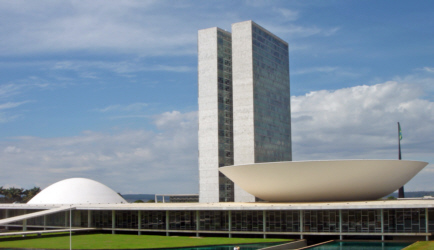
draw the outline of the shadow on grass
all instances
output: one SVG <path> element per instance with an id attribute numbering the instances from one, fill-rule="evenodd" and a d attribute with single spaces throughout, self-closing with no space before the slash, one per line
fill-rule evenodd
<path id="1" fill-rule="evenodd" d="M 0 236 L 0 243 L 2 242 L 15 241 L 19 241 L 35 239 L 52 238 L 69 236 L 70 234 L 69 232 L 65 232 L 63 233 L 56 233 L 36 234 L 38 233 L 32 234 L 23 235 L 7 236 Z M 82 235 L 87 234 L 85 235 L 93 234 L 97 234 L 101 232 L 97 232 L 93 231 L 91 232 L 74 232 L 73 231 L 72 236 Z"/>

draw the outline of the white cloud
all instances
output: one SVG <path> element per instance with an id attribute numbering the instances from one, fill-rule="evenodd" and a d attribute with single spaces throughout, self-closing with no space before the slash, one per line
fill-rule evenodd
<path id="1" fill-rule="evenodd" d="M 160 127 L 158 133 L 142 130 L 136 130 L 124 131 L 110 134 L 87 131 L 76 137 L 50 138 L 26 137 L 15 138 L 15 142 L 7 142 L 5 146 L 0 145 L 0 160 L 3 166 L 7 166 L 8 171 L 2 171 L 0 183 L 16 183 L 22 186 L 30 187 L 36 183 L 43 187 L 65 178 L 78 177 L 86 177 L 100 181 L 122 193 L 193 193 L 197 192 L 197 125 L 197 119 L 195 113 L 182 113 L 174 111 L 155 118 Z M 171 118 L 166 120 L 167 114 L 176 114 Z M 170 123 L 174 126 L 169 126 L 164 123 Z"/>
<path id="2" fill-rule="evenodd" d="M 424 67 L 423 70 L 430 73 L 434 73 L 434 68 L 432 67 Z"/>
<path id="3" fill-rule="evenodd" d="M 52 69 L 57 70 L 70 70 L 78 72 L 82 77 L 87 78 L 97 78 L 98 72 L 95 70 L 108 70 L 124 76 L 128 74 L 140 72 L 151 72 L 155 71 L 172 72 L 180 73 L 187 72 L 191 72 L 197 69 L 189 66 L 179 65 L 173 65 L 151 64 L 138 60 L 122 61 L 113 62 L 101 61 L 88 61 L 90 60 L 82 61 L 77 60 L 75 61 L 61 61 L 57 62 L 53 65 Z"/>
<path id="4" fill-rule="evenodd" d="M 330 36 L 334 34 L 339 31 L 339 27 L 326 28 L 322 28 L 314 26 L 304 26 L 293 24 L 289 24 L 273 25 L 265 20 L 260 22 L 262 26 L 266 27 L 272 32 L 279 35 L 279 37 L 290 37 L 292 40 L 297 38 L 301 38 L 318 35 L 321 36 Z M 293 49 L 292 46 L 291 44 L 291 49 Z"/>
<path id="5" fill-rule="evenodd" d="M 3 99 L 8 98 L 15 95 L 19 93 L 22 86 L 15 84 L 10 83 L 8 84 L 4 84 L 0 85 L 0 99 Z"/>
<path id="6" fill-rule="evenodd" d="M 7 146 L 4 150 L 5 153 L 20 153 L 21 151 L 21 149 L 14 146 Z"/>
<path id="7" fill-rule="evenodd" d="M 190 54 L 195 52 L 185 46 L 194 44 L 196 40 L 192 35 L 194 31 L 186 32 L 189 27 L 183 28 L 176 25 L 167 25 L 171 23 L 175 24 L 179 15 L 174 10 L 169 8 L 165 11 L 166 3 L 156 3 L 152 1 L 97 1 L 87 2 L 65 1 L 61 2 L 43 1 L 36 3 L 24 1 L 14 1 L 14 4 L 4 3 L 0 6 L 2 23 L 8 24 L 0 27 L 0 34 L 9 34 L 2 39 L 0 53 L 4 54 L 17 53 L 36 53 L 44 51 L 56 52 L 61 51 L 87 50 L 94 49 L 101 52 L 109 50 L 122 53 L 127 52 L 133 52 L 141 54 Z M 154 12 L 159 7 L 160 11 Z"/>
<path id="8" fill-rule="evenodd" d="M 0 34 L 3 38 L 0 42 L 0 55 L 28 55 L 42 53 L 50 54 L 76 52 L 104 55 L 108 53 L 112 55 L 131 54 L 142 56 L 179 55 L 196 55 L 197 30 L 210 27 L 219 26 L 225 29 L 229 29 L 231 23 L 248 20 L 255 12 L 259 23 L 279 35 L 289 35 L 296 38 L 316 35 L 329 36 L 335 34 L 340 28 L 296 25 L 287 23 L 298 19 L 298 11 L 273 4 L 266 3 L 271 12 L 263 12 L 263 0 L 259 5 L 242 2 L 233 4 L 235 10 L 228 10 L 229 2 L 225 4 L 225 8 L 218 7 L 212 2 L 203 2 L 199 3 L 188 1 L 106 1 L 97 0 L 81 2 L 73 1 L 44 1 L 32 2 L 16 0 L 13 4 L 6 2 L 0 2 L 0 23 L 5 24 L 0 26 Z M 178 66 L 174 69 L 170 68 L 161 70 L 189 70 Z M 246 9 L 241 12 L 237 9 Z"/>
<path id="9" fill-rule="evenodd" d="M 131 53 L 141 55 L 194 55 L 196 51 L 196 33 L 198 28 L 211 27 L 225 19 L 234 19 L 228 11 L 215 13 L 215 4 L 203 4 L 199 6 L 194 2 L 152 1 L 101 1 L 97 0 L 88 2 L 64 1 L 60 2 L 46 1 L 30 2 L 16 0 L 14 4 L 6 3 L 0 3 L 0 20 L 4 25 L 0 26 L 0 34 L 5 34 L 0 42 L 0 54 L 9 55 L 14 54 L 51 53 L 81 51 L 85 52 L 118 54 Z"/>
<path id="10" fill-rule="evenodd" d="M 29 101 L 25 101 L 21 102 L 9 102 L 1 104 L 0 105 L 0 124 L 2 123 L 6 123 L 11 122 L 17 119 L 17 118 L 21 116 L 12 110 L 10 110 L 18 107 L 28 102 Z M 6 93 L 5 96 L 9 95 L 11 93 Z M 0 98 L 2 98 L 1 94 L 0 93 Z M 5 98 L 4 95 L 3 98 Z"/>
<path id="11" fill-rule="evenodd" d="M 146 103 L 132 103 L 134 104 L 124 105 L 111 105 L 104 108 L 98 109 L 96 109 L 96 111 L 105 113 L 108 112 L 137 112 L 141 111 L 146 107 L 149 105 Z"/>
<path id="12" fill-rule="evenodd" d="M 299 15 L 298 11 L 290 10 L 292 9 L 280 8 L 273 8 L 273 10 L 281 15 L 284 19 L 289 21 L 293 21 L 298 19 Z"/>
<path id="13" fill-rule="evenodd" d="M 323 67 L 315 67 L 299 69 L 292 72 L 290 73 L 294 75 L 304 74 L 308 74 L 320 72 L 323 73 L 329 73 L 334 72 L 340 69 L 338 67 L 334 67 L 327 66 Z"/>
<path id="14" fill-rule="evenodd" d="M 416 86 L 391 81 L 371 86 L 359 86 L 331 91 L 319 91 L 311 92 L 303 96 L 296 96 L 292 98 L 293 135 L 294 155 L 296 159 L 364 158 L 389 158 L 393 159 L 397 157 L 397 121 L 401 123 L 404 136 L 402 143 L 403 151 L 407 159 L 411 158 L 420 159 L 420 154 L 428 154 L 434 147 L 434 142 L 425 138 L 434 138 L 434 132 L 431 127 L 434 122 L 434 103 L 420 98 L 424 92 Z"/>
<path id="15" fill-rule="evenodd" d="M 17 107 L 22 105 L 23 104 L 27 103 L 26 101 L 24 102 L 10 102 L 2 104 L 0 104 L 0 110 L 9 109 Z"/>
<path id="16" fill-rule="evenodd" d="M 191 112 L 183 114 L 178 111 L 174 111 L 170 112 L 166 112 L 162 114 L 155 116 L 155 118 L 154 122 L 157 127 L 157 128 L 167 130 L 188 129 L 186 128 L 194 127 L 197 122 L 197 112 Z"/>

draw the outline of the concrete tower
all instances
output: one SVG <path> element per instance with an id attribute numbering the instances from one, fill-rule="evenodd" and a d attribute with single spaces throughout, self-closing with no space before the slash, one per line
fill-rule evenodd
<path id="1" fill-rule="evenodd" d="M 254 197 L 235 185 L 218 171 L 219 167 L 235 164 L 235 165 L 261 162 L 292 161 L 290 103 L 288 44 L 252 21 L 239 22 L 232 25 L 232 34 L 217 28 L 212 28 L 199 31 L 198 47 L 199 67 L 199 166 L 200 202 L 236 201 L 241 202 L 255 201 Z"/>

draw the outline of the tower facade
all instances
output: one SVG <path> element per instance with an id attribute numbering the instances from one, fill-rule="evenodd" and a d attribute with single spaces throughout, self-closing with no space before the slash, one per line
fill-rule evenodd
<path id="1" fill-rule="evenodd" d="M 199 168 L 200 202 L 214 202 L 235 201 L 242 202 L 255 201 L 255 197 L 249 194 L 237 186 L 218 171 L 219 167 L 263 162 L 286 161 L 292 161 L 290 103 L 288 44 L 252 21 L 232 24 L 232 34 L 218 28 L 212 28 L 199 31 L 198 47 L 199 121 Z"/>

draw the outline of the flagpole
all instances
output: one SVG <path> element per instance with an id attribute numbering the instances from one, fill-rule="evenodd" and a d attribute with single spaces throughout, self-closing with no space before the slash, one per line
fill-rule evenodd
<path id="1" fill-rule="evenodd" d="M 399 122 L 398 123 L 398 138 L 399 158 L 397 159 L 401 160 L 402 159 L 401 154 L 401 149 L 400 140 L 402 139 L 401 130 Z"/>
<path id="2" fill-rule="evenodd" d="M 398 121 L 398 146 L 399 152 L 398 159 L 400 160 L 402 159 L 401 150 L 401 146 L 400 142 L 402 138 L 401 127 L 400 129 L 400 124 Z M 398 198 L 405 198 L 404 190 L 404 186 L 403 186 L 399 188 L 398 193 Z"/>

